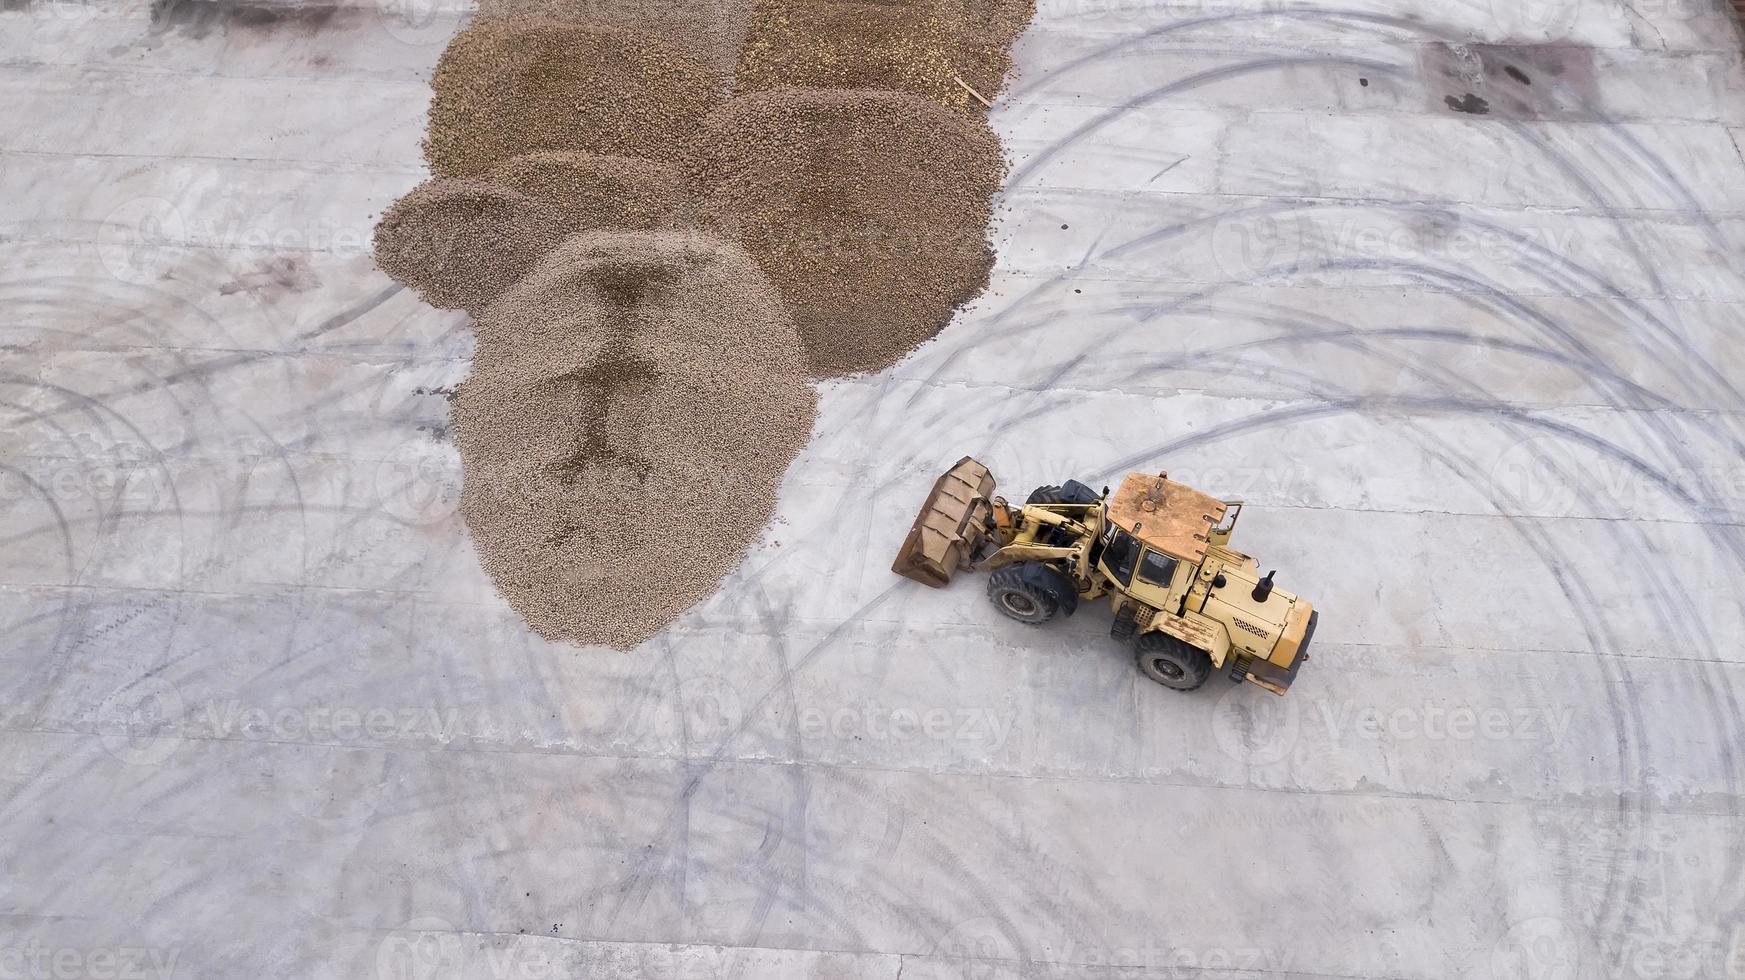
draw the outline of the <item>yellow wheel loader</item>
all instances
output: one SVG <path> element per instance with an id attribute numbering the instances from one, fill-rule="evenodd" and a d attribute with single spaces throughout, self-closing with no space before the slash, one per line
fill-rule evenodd
<path id="1" fill-rule="evenodd" d="M 1111 635 L 1134 646 L 1140 671 L 1164 686 L 1183 691 L 1199 688 L 1215 670 L 1228 667 L 1231 681 L 1252 682 L 1280 696 L 1286 693 L 1307 655 L 1318 617 L 1310 603 L 1273 585 L 1273 572 L 1261 575 L 1256 560 L 1228 546 L 1243 504 L 1238 501 L 1222 501 L 1160 475 L 1129 473 L 1112 495 L 1106 487 L 1100 494 L 1078 481 L 1038 488 L 1020 508 L 993 494 L 996 484 L 988 468 L 967 456 L 939 478 L 905 540 L 892 570 L 934 588 L 946 586 L 961 567 L 989 571 L 988 598 L 1006 616 L 1032 626 L 1075 613 L 1081 601 L 1109 597 L 1115 615 Z"/>

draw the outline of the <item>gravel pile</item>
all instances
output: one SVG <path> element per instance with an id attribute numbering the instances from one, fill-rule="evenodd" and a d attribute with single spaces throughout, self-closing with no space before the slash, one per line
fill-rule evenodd
<path id="1" fill-rule="evenodd" d="M 723 75 L 731 71 L 751 21 L 753 0 L 479 0 L 477 19 L 537 19 L 585 23 L 652 34 L 679 45 Z"/>
<path id="2" fill-rule="evenodd" d="M 952 22 L 964 25 L 965 30 L 990 43 L 1004 49 L 1002 63 L 1010 67 L 1010 50 L 1029 25 L 1036 11 L 1036 0 L 934 0 L 935 8 Z M 1001 87 L 1006 79 L 1001 75 L 995 88 Z"/>
<path id="3" fill-rule="evenodd" d="M 806 379 L 799 341 L 773 287 L 745 252 L 729 244 L 690 233 L 602 233 L 573 236 L 477 323 L 480 342 L 473 373 L 456 394 L 453 422 L 467 475 L 461 505 L 484 565 L 500 590 L 541 636 L 568 642 L 632 648 L 714 590 L 769 521 L 782 474 L 810 437 L 817 395 Z"/>
<path id="4" fill-rule="evenodd" d="M 998 139 L 983 119 L 952 112 L 917 96 L 892 92 L 781 89 L 738 98 L 708 118 L 707 135 L 713 150 L 698 176 L 708 195 L 703 219 L 712 228 L 746 246 L 781 290 L 818 376 L 833 376 L 883 369 L 947 325 L 956 309 L 984 289 L 993 260 L 986 229 L 1005 168 Z"/>
<path id="5" fill-rule="evenodd" d="M 492 166 L 484 175 L 489 181 L 519 192 L 554 210 L 568 231 L 671 228 L 686 220 L 690 198 L 685 171 L 674 165 L 633 158 L 554 151 L 515 156 Z"/>
<path id="6" fill-rule="evenodd" d="M 467 473 L 461 506 L 482 562 L 502 595 L 547 639 L 630 649 L 716 589 L 768 523 L 785 470 L 809 438 L 817 403 L 811 379 L 882 369 L 937 332 L 984 287 L 993 260 L 985 229 L 1004 170 L 998 141 L 957 77 L 992 98 L 1034 0 L 925 0 L 856 4 L 803 0 L 480 0 L 479 18 L 451 41 L 436 69 L 424 153 L 435 176 L 386 212 L 376 231 L 377 264 L 435 305 L 468 310 L 478 338 L 473 373 L 454 396 L 454 430 Z M 745 96 L 727 102 L 733 76 Z"/>
<path id="7" fill-rule="evenodd" d="M 419 293 L 432 306 L 481 314 L 497 296 L 524 278 L 560 240 L 564 231 L 562 216 L 536 200 L 515 190 L 482 180 L 459 178 L 429 180 L 398 200 L 378 222 L 374 235 L 375 262 L 390 276 Z"/>
<path id="8" fill-rule="evenodd" d="M 688 157 L 699 121 L 724 97 L 724 76 L 683 49 L 646 33 L 575 23 L 511 19 L 479 21 L 454 36 L 433 73 L 425 156 L 432 171 L 441 176 L 474 176 L 509 158 L 537 151 L 568 151 L 674 161 Z"/>
<path id="9" fill-rule="evenodd" d="M 1010 46 L 1033 12 L 1033 0 L 980 3 L 973 12 L 964 4 L 943 0 L 908 0 L 904 2 L 859 3 L 818 0 L 759 0 L 740 57 L 734 84 L 739 93 L 783 87 L 892 90 L 910 93 L 960 111 L 982 113 L 986 108 L 964 88 L 964 84 L 990 100 L 998 94 L 1011 64 Z"/>

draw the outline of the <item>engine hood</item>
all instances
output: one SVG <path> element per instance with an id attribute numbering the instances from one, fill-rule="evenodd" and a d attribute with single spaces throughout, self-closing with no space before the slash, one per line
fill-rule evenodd
<path id="1" fill-rule="evenodd" d="M 1204 602 L 1200 609 L 1203 615 L 1225 623 L 1229 633 L 1232 650 L 1259 660 L 1276 660 L 1276 654 L 1285 654 L 1286 666 L 1294 659 L 1304 626 L 1312 611 L 1307 603 L 1291 591 L 1275 585 L 1261 598 L 1254 597 L 1262 576 L 1253 559 L 1225 549 L 1216 549 L 1213 557 L 1223 561 L 1207 589 Z M 1291 632 L 1297 634 L 1296 640 L 1281 644 Z"/>

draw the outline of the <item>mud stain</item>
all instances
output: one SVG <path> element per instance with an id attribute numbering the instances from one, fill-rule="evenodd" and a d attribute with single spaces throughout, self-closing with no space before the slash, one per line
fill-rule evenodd
<path id="1" fill-rule="evenodd" d="M 1460 44 L 1434 43 L 1423 47 L 1419 65 L 1432 105 L 1444 105 L 1455 111 L 1512 120 L 1588 120 L 1603 108 L 1596 76 L 1595 53 L 1591 48 L 1561 44 Z"/>
<path id="2" fill-rule="evenodd" d="M 1448 107 L 1456 112 L 1480 115 L 1490 114 L 1490 107 L 1488 101 L 1471 93 L 1467 93 L 1463 97 L 1446 96 L 1444 100 Z"/>
<path id="3" fill-rule="evenodd" d="M 329 3 L 293 4 L 244 0 L 154 0 L 151 9 L 152 34 L 161 34 L 172 32 L 194 39 L 203 39 L 212 35 L 238 33 L 265 34 L 288 30 L 304 34 L 314 34 L 326 28 L 341 12 L 340 5 Z"/>
<path id="4" fill-rule="evenodd" d="M 319 285 L 319 281 L 310 268 L 306 258 L 299 256 L 282 256 L 267 259 L 255 268 L 237 275 L 229 282 L 219 287 L 219 294 L 227 296 L 242 292 L 250 293 L 267 302 L 276 302 L 289 295 L 305 292 Z"/>

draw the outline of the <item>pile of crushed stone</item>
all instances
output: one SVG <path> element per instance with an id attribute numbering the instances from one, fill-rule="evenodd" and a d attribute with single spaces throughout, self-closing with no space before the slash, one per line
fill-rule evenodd
<path id="1" fill-rule="evenodd" d="M 644 32 L 614 29 L 589 24 L 513 19 L 481 20 L 455 35 L 441 57 L 432 79 L 433 92 L 424 149 L 431 170 L 441 176 L 476 176 L 500 161 L 531 152 L 565 151 L 677 161 L 690 155 L 698 124 L 724 97 L 725 76 L 680 47 Z"/>
<path id="2" fill-rule="evenodd" d="M 461 505 L 484 564 L 500 591 L 546 639 L 627 648 L 643 641 L 709 593 L 737 564 L 771 517 L 781 476 L 810 437 L 817 395 L 807 379 L 797 336 L 773 287 L 746 253 L 727 243 L 687 232 L 633 233 L 596 232 L 571 238 L 479 320 L 474 372 L 456 393 L 453 422 L 466 473 Z"/>
<path id="3" fill-rule="evenodd" d="M 561 216 L 535 199 L 510 188 L 482 180 L 459 178 L 429 180 L 398 200 L 380 219 L 373 234 L 377 266 L 401 283 L 415 290 L 432 306 L 465 310 L 480 316 L 496 297 L 527 275 L 561 239 L 564 230 Z"/>
<path id="4" fill-rule="evenodd" d="M 994 260 L 986 230 L 1005 169 L 998 139 L 984 119 L 955 113 L 917 96 L 893 92 L 781 89 L 737 98 L 708 118 L 707 131 L 711 152 L 698 179 L 707 194 L 704 222 L 747 247 L 776 284 L 798 326 L 815 374 L 833 376 L 883 369 L 947 325 L 956 309 L 984 289 Z"/>
<path id="5" fill-rule="evenodd" d="M 973 6 L 948 0 L 904 0 L 882 3 L 823 0 L 758 0 L 734 77 L 738 93 L 785 87 L 903 91 L 961 111 L 980 113 L 986 108 L 969 90 L 991 101 L 997 95 L 1011 66 L 1011 45 L 1034 11 L 1033 0 L 993 0 Z"/>
<path id="6" fill-rule="evenodd" d="M 676 165 L 629 157 L 555 151 L 519 155 L 493 165 L 485 174 L 485 179 L 528 196 L 555 212 L 568 232 L 608 229 L 670 229 L 689 220 L 688 174 Z"/>
<path id="7" fill-rule="evenodd" d="M 544 20 L 586 23 L 655 35 L 679 45 L 724 75 L 732 70 L 751 22 L 754 0 L 479 0 L 476 17 L 481 20 L 499 19 Z"/>
<path id="8" fill-rule="evenodd" d="M 376 229 L 377 264 L 436 306 L 469 311 L 478 340 L 473 373 L 454 396 L 454 429 L 466 471 L 461 509 L 493 583 L 537 633 L 554 640 L 631 649 L 716 589 L 768 523 L 785 470 L 809 438 L 817 402 L 811 380 L 884 368 L 938 331 L 984 287 L 993 261 L 985 230 L 1004 169 L 999 144 L 962 81 L 990 99 L 998 93 L 1034 0 L 895 0 L 879 4 L 816 0 L 481 0 L 478 19 L 455 36 L 437 64 L 424 151 L 434 176 L 387 210 Z"/>

